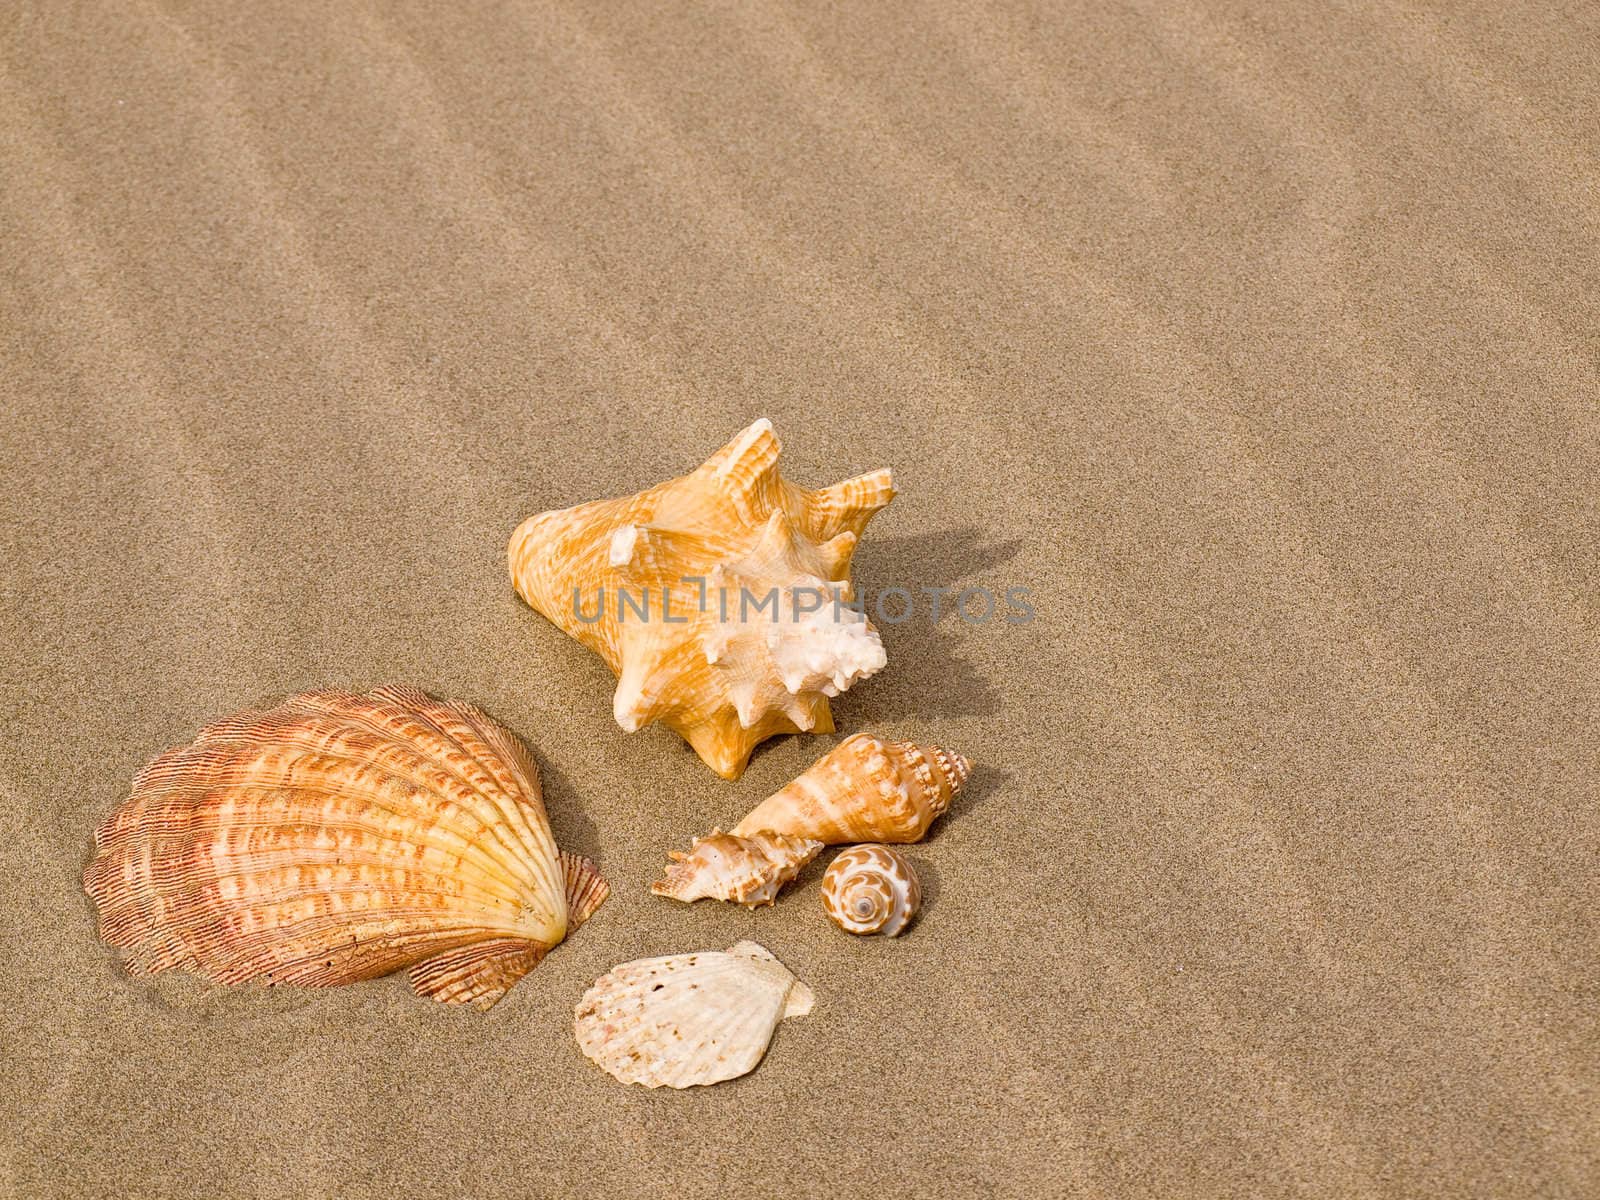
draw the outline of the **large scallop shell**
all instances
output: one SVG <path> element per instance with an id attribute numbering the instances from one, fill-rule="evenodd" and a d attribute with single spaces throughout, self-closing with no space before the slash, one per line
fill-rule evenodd
<path id="1" fill-rule="evenodd" d="M 710 836 L 695 839 L 688 853 L 670 852 L 674 864 L 667 868 L 664 878 L 651 886 L 652 893 L 688 902 L 706 898 L 737 902 L 749 908 L 772 904 L 780 890 L 824 847 L 821 841 L 762 832 L 742 838 L 715 829 Z"/>
<path id="2" fill-rule="evenodd" d="M 894 497 L 891 473 L 884 469 L 813 492 L 788 483 L 778 473 L 779 442 L 765 418 L 751 425 L 694 472 L 630 497 L 593 502 L 528 518 L 514 532 L 507 550 L 511 577 L 518 594 L 557 626 L 603 657 L 618 678 L 613 704 L 615 720 L 629 733 L 658 720 L 680 734 L 718 775 L 737 779 L 759 741 L 785 732 L 834 730 L 828 699 L 885 666 L 879 635 L 862 613 L 850 607 L 849 562 L 866 523 Z"/>
<path id="3" fill-rule="evenodd" d="M 724 952 L 704 952 L 637 960 L 615 967 L 588 990 L 575 1009 L 575 1035 L 584 1054 L 621 1082 L 680 1088 L 710 1084 L 746 1074 L 760 1062 L 778 1023 L 789 1017 L 806 1015 L 814 1004 L 811 991 L 760 945 L 743 940 Z"/>
<path id="4" fill-rule="evenodd" d="M 972 766 L 967 758 L 937 747 L 924 747 L 908 742 L 890 742 L 865 732 L 847 739 L 792 782 L 760 804 L 730 831 L 744 838 L 763 831 L 819 840 L 830 845 L 870 842 L 905 843 L 920 841 L 935 818 L 943 814 L 969 777 Z"/>
<path id="5" fill-rule="evenodd" d="M 517 738 L 469 704 L 434 699 L 413 688 L 390 686 L 364 695 L 327 691 L 294 696 L 270 711 L 237 713 L 203 729 L 190 745 L 164 753 L 137 775 L 130 798 L 95 832 L 96 851 L 83 885 L 100 908 L 102 937 L 128 951 L 127 967 L 134 975 L 184 967 L 228 985 L 252 980 L 329 987 L 407 969 L 416 992 L 441 1001 L 487 1008 L 603 902 L 609 891 L 588 860 L 558 851 L 548 825 L 534 761 Z"/>
<path id="6" fill-rule="evenodd" d="M 920 908 L 921 898 L 920 882 L 909 861 L 900 853 L 884 845 L 857 845 L 842 851 L 829 866 L 824 875 L 821 891 L 822 902 L 829 916 L 842 930 L 857 935 L 881 934 L 892 937 L 900 934 Z"/>

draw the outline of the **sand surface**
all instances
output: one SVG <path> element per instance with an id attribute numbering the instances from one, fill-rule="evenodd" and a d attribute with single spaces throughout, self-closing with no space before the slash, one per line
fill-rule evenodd
<path id="1" fill-rule="evenodd" d="M 1181 4 L 851 6 L 730 4 L 669 16 L 670 5 L 185 5 L 14 5 L 0 19 L 0 822 L 0 1192 L 8 1196 L 1595 1196 L 1600 1177 L 1596 903 L 1600 546 L 1600 42 L 1594 5 Z M 504 574 L 504 539 L 525 514 L 640 488 L 683 472 L 757 415 L 775 420 L 790 476 L 810 486 L 892 465 L 901 490 L 856 557 L 863 586 L 1031 588 L 1031 624 L 914 620 L 883 629 L 891 666 L 836 705 L 840 726 L 951 745 L 983 764 L 967 796 L 914 855 L 930 895 L 921 922 L 899 942 L 850 941 L 822 919 L 816 868 L 772 911 L 674 906 L 645 892 L 666 851 L 777 788 L 837 739 L 773 741 L 737 784 L 716 780 L 671 733 L 616 729 L 605 666 L 515 599 Z M 400 978 L 326 992 L 231 992 L 124 978 L 78 885 L 91 835 L 142 763 L 217 715 L 301 689 L 394 680 L 480 703 L 537 748 L 558 838 L 600 861 L 617 894 L 489 1015 L 419 1002 Z M 751 1077 L 684 1095 L 620 1087 L 578 1054 L 569 1023 L 582 989 L 617 961 L 745 939 L 771 947 L 818 995 Z"/>

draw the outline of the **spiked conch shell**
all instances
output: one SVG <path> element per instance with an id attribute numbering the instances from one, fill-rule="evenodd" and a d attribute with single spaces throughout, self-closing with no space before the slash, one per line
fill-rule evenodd
<path id="1" fill-rule="evenodd" d="M 863 614 L 850 608 L 849 562 L 865 525 L 895 495 L 889 470 L 880 470 L 820 490 L 808 491 L 783 480 L 777 469 L 779 442 L 765 418 L 747 428 L 694 472 L 635 495 L 529 517 L 513 534 L 507 551 L 513 585 L 531 606 L 604 659 L 618 677 L 612 710 L 619 725 L 629 733 L 658 720 L 683 736 L 712 769 L 729 780 L 740 776 L 754 747 L 769 736 L 799 731 L 833 731 L 829 699 L 885 666 L 879 635 Z"/>
<path id="2" fill-rule="evenodd" d="M 880 934 L 896 937 L 919 910 L 921 901 L 920 881 L 910 863 L 902 854 L 884 845 L 857 845 L 842 851 L 829 866 L 824 875 L 821 892 L 824 908 L 834 923 L 847 932 L 858 935 Z"/>
<path id="3" fill-rule="evenodd" d="M 749 1073 L 761 1060 L 777 1025 L 786 1018 L 808 1014 L 813 1004 L 812 992 L 761 946 L 744 940 L 722 952 L 706 952 L 637 960 L 615 967 L 588 990 L 575 1009 L 575 1033 L 582 1053 L 623 1083 L 682 1088 L 715 1083 Z"/>
<path id="4" fill-rule="evenodd" d="M 870 842 L 907 843 L 921 840 L 934 819 L 944 813 L 971 773 L 971 763 L 964 757 L 936 747 L 924 747 L 908 742 L 889 742 L 871 734 L 858 734 L 843 742 L 795 780 L 760 804 L 733 828 L 732 834 L 745 838 L 763 831 L 819 840 L 830 845 Z"/>
<path id="5" fill-rule="evenodd" d="M 269 711 L 236 713 L 203 729 L 191 744 L 159 756 L 135 777 L 131 797 L 95 832 L 96 852 L 83 884 L 100 909 L 102 937 L 129 952 L 128 970 L 139 975 L 181 966 L 229 985 L 252 980 L 313 986 L 343 985 L 409 967 L 414 990 L 439 1001 L 489 1007 L 606 899 L 609 890 L 588 860 L 558 851 L 546 817 L 536 767 L 520 741 L 477 709 L 404 687 L 383 687 L 365 695 L 334 692 L 298 694 Z"/>
<path id="6" fill-rule="evenodd" d="M 716 830 L 710 836 L 695 839 L 689 853 L 670 852 L 674 865 L 667 867 L 664 878 L 651 886 L 652 893 L 688 902 L 708 898 L 737 902 L 749 908 L 772 904 L 780 890 L 824 847 L 821 841 L 762 832 L 742 838 Z"/>

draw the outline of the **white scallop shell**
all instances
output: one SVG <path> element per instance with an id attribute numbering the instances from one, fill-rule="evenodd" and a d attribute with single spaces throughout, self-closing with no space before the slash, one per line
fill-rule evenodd
<path id="1" fill-rule="evenodd" d="M 595 982 L 575 1009 L 575 1035 L 584 1054 L 621 1082 L 680 1088 L 710 1084 L 747 1074 L 760 1062 L 779 1021 L 811 1011 L 813 993 L 760 945 L 743 940 L 724 952 L 703 952 L 637 960 L 619 965 Z"/>

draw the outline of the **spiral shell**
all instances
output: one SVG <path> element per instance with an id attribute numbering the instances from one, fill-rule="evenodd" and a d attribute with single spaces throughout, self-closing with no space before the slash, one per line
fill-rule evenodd
<path id="1" fill-rule="evenodd" d="M 945 812 L 970 775 L 972 765 L 965 757 L 937 747 L 924 747 L 908 742 L 890 742 L 871 734 L 857 734 L 842 743 L 795 780 L 763 802 L 733 827 L 732 834 L 745 837 L 762 830 L 818 840 L 830 845 L 870 842 L 909 843 L 921 840 L 934 820 Z"/>
<path id="2" fill-rule="evenodd" d="M 882 934 L 893 937 L 900 934 L 920 909 L 921 893 L 919 880 L 909 861 L 899 852 L 883 845 L 858 845 L 841 852 L 825 872 L 821 892 L 822 902 L 830 918 L 844 931 L 858 935 Z"/>
<path id="3" fill-rule="evenodd" d="M 310 986 L 341 985 L 407 968 L 417 993 L 445 1002 L 489 1007 L 605 900 L 609 890 L 589 861 L 557 850 L 547 819 L 534 761 L 514 735 L 468 704 L 437 700 L 413 688 L 390 686 L 367 693 L 327 692 L 296 695 L 269 711 L 236 713 L 201 730 L 192 743 L 154 759 L 134 780 L 132 794 L 95 832 L 96 854 L 84 873 L 84 886 L 100 909 L 102 938 L 128 952 L 127 969 L 136 975 L 184 967 L 227 985 L 254 980 Z"/>
<path id="4" fill-rule="evenodd" d="M 879 633 L 850 603 L 850 558 L 869 520 L 895 497 L 891 473 L 882 469 L 813 492 L 784 480 L 778 471 L 779 443 L 769 420 L 754 422 L 692 473 L 634 495 L 531 516 L 514 531 L 508 547 L 508 563 L 516 593 L 559 628 L 602 657 L 618 678 L 612 715 L 627 733 L 659 721 L 685 738 L 708 766 L 727 779 L 738 778 L 758 742 L 782 733 L 834 730 L 829 700 L 886 665 Z"/>
<path id="5" fill-rule="evenodd" d="M 744 838 L 714 830 L 710 836 L 695 839 L 689 853 L 671 852 L 672 866 L 667 868 L 664 878 L 651 886 L 651 893 L 687 902 L 708 898 L 737 902 L 749 908 L 772 904 L 780 890 L 823 848 L 820 841 L 762 832 Z"/>

